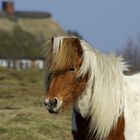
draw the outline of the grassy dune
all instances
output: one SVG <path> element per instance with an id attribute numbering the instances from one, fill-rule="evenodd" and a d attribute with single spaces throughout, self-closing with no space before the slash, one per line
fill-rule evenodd
<path id="1" fill-rule="evenodd" d="M 0 30 L 8 31 L 10 32 L 15 28 L 13 27 L 18 26 L 22 28 L 23 30 L 28 31 L 28 32 L 33 34 L 38 37 L 42 37 L 43 35 L 43 39 L 49 38 L 54 36 L 61 35 L 66 35 L 66 33 L 64 31 L 56 21 L 52 18 L 18 18 L 18 20 L 9 20 L 9 18 L 5 18 L 7 17 L 3 18 L 0 18 Z"/>
<path id="2" fill-rule="evenodd" d="M 43 95 L 44 97 L 42 82 L 42 75 L 43 75 L 41 71 L 24 71 L 16 72 L 12 70 L 10 70 L 0 69 L 0 140 L 72 140 L 71 131 L 71 123 L 70 125 L 71 119 L 71 113 L 70 109 L 65 110 L 64 112 L 57 115 L 51 114 L 49 114 L 46 110 L 43 105 Z"/>

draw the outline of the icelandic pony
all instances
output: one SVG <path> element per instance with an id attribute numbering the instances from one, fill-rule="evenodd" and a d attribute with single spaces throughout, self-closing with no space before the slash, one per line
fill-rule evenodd
<path id="1" fill-rule="evenodd" d="M 121 57 L 117 57 L 114 55 L 106 55 L 96 49 L 92 48 L 88 43 L 75 37 L 60 36 L 50 39 L 46 45 L 45 50 L 46 57 L 45 64 L 46 65 L 45 70 L 46 71 L 45 80 L 46 91 L 45 104 L 49 112 L 54 113 L 58 113 L 70 103 L 73 103 L 74 109 L 77 113 L 81 115 L 84 120 L 89 120 L 88 126 L 84 125 L 88 131 L 87 140 L 139 140 L 140 138 L 140 74 L 129 76 L 124 75 L 123 71 L 127 70 L 127 66 Z M 83 140 L 86 140 L 84 137 Z"/>

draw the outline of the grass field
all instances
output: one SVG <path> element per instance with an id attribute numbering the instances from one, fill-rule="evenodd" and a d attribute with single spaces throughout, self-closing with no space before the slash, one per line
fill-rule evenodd
<path id="1" fill-rule="evenodd" d="M 42 80 L 43 74 L 41 71 L 21 71 L 17 72 L 12 70 L 0 69 L 0 140 L 72 140 L 71 131 L 71 110 L 70 108 L 61 113 L 56 115 L 48 113 L 43 105 L 43 96 L 44 96 Z"/>

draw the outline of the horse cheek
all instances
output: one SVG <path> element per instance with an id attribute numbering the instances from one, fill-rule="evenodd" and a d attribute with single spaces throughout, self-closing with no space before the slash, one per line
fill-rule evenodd
<path id="1" fill-rule="evenodd" d="M 86 86 L 85 84 L 76 83 L 73 87 L 73 99 L 75 99 L 82 94 L 83 91 L 85 90 Z"/>

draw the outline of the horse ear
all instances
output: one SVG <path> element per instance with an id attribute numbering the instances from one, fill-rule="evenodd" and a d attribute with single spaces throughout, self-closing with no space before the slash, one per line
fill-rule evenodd
<path id="1" fill-rule="evenodd" d="M 78 50 L 78 53 L 82 55 L 83 54 L 83 50 L 81 44 L 80 39 L 76 38 L 74 38 L 74 42 Z"/>

